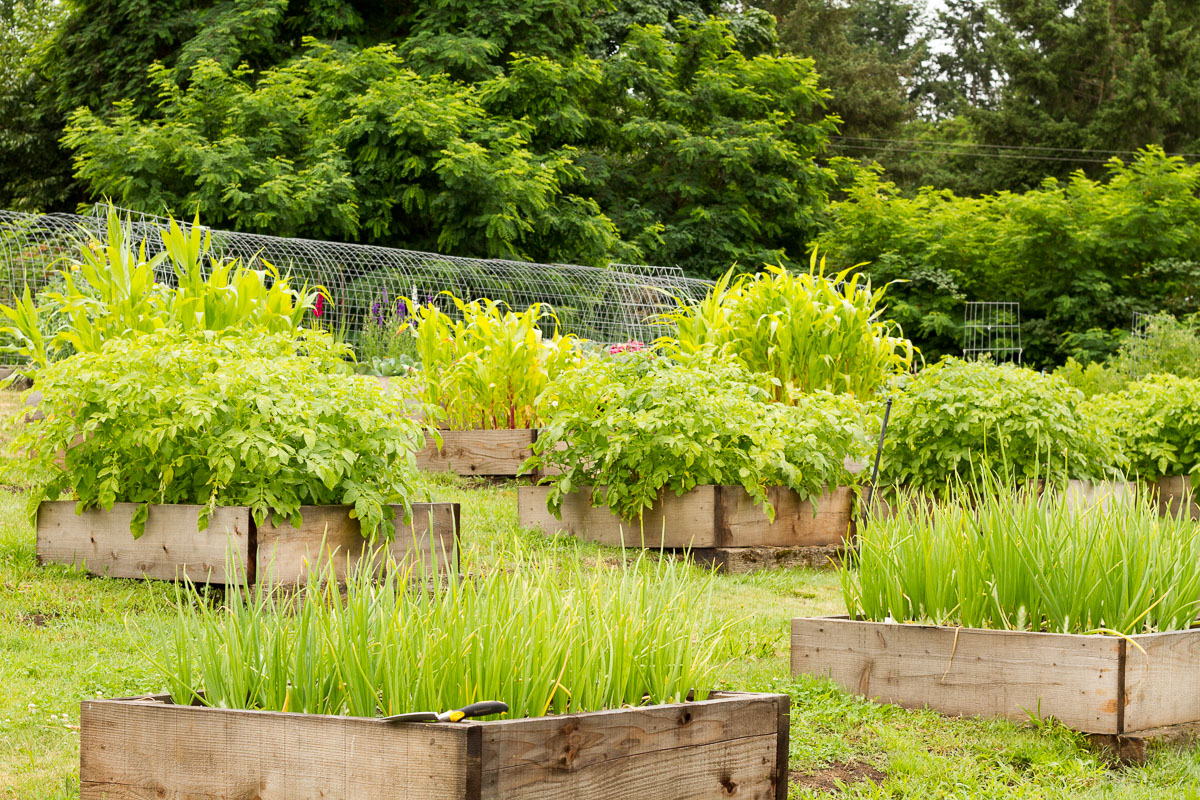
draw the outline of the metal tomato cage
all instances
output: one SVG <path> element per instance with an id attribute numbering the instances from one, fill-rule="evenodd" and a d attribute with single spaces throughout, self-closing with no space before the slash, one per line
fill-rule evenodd
<path id="1" fill-rule="evenodd" d="M 990 358 L 997 362 L 1011 360 L 1018 364 L 1022 361 L 1023 349 L 1021 341 L 1020 318 L 1020 304 L 1016 302 L 974 302 L 967 302 L 964 312 L 964 333 L 962 357 L 967 360 L 977 360 L 981 358 Z"/>
<path id="2" fill-rule="evenodd" d="M 516 311 L 541 302 L 557 315 L 562 331 L 605 344 L 632 340 L 649 341 L 666 331 L 653 318 L 677 306 L 675 297 L 691 302 L 705 297 L 713 282 L 687 277 L 680 268 L 619 264 L 597 267 L 450 256 L 377 246 L 350 244 L 211 229 L 213 259 L 235 259 L 259 269 L 265 259 L 296 284 L 322 285 L 330 295 L 312 324 L 336 331 L 353 345 L 370 325 L 382 324 L 388 315 L 406 313 L 408 302 L 436 302 L 450 314 L 455 310 L 445 291 L 465 300 L 487 298 L 503 302 Z M 98 204 L 87 214 L 31 214 L 0 210 L 0 302 L 10 305 L 28 286 L 33 295 L 45 289 L 89 241 L 102 241 L 106 236 L 106 206 Z M 168 219 L 119 208 L 137 243 L 144 241 L 148 258 L 163 250 L 158 230 L 167 226 Z M 168 265 L 160 267 L 158 281 L 172 283 L 175 276 Z M 16 354 L 0 353 L 0 364 L 18 361 Z M 185 230 L 191 224 L 179 219 Z"/>

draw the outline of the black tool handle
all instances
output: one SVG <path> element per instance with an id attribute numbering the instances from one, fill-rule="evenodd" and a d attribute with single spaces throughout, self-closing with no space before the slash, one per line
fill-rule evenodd
<path id="1" fill-rule="evenodd" d="M 509 706 L 501 701 L 484 701 L 471 704 L 459 709 L 439 714 L 438 719 L 442 721 L 457 721 L 468 718 L 474 718 L 504 713 L 509 710 Z"/>

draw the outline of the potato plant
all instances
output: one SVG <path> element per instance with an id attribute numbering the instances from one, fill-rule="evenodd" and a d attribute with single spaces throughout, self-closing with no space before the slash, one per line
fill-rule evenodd
<path id="1" fill-rule="evenodd" d="M 627 353 L 568 369 L 546 389 L 550 417 L 539 435 L 527 467 L 552 467 L 559 471 L 546 502 L 551 509 L 560 508 L 564 495 L 583 485 L 603 487 L 592 500 L 604 503 L 625 519 L 637 518 L 666 491 L 681 495 L 703 484 L 741 485 L 774 517 L 765 493 L 768 486 L 787 486 L 805 497 L 817 496 L 824 487 L 856 483 L 843 463 L 846 456 L 865 458 L 871 446 L 866 431 L 875 424 L 865 408 L 851 395 L 820 392 L 790 397 L 790 404 L 773 402 L 775 387 L 768 377 L 704 350 L 680 363 L 651 351 Z"/>
<path id="2" fill-rule="evenodd" d="M 345 349 L 320 332 L 308 331 L 300 335 L 247 331 L 181 333 L 165 330 L 136 337 L 109 339 L 98 352 L 83 352 L 47 366 L 37 374 L 43 417 L 24 426 L 11 447 L 27 457 L 35 482 L 30 493 L 31 511 L 41 500 L 57 500 L 65 491 L 82 509 L 128 502 L 142 504 L 132 524 L 135 537 L 143 530 L 149 504 L 199 504 L 202 527 L 215 506 L 248 505 L 259 525 L 270 515 L 298 522 L 302 505 L 349 504 L 368 536 L 394 515 L 390 503 L 407 507 L 414 492 L 415 450 L 423 440 L 419 426 L 405 415 L 403 398 L 383 392 L 375 381 L 350 374 Z"/>

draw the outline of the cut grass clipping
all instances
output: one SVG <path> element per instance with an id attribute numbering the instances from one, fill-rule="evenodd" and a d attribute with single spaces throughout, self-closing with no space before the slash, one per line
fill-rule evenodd
<path id="1" fill-rule="evenodd" d="M 370 569 L 356 569 L 344 595 L 329 577 L 290 597 L 259 588 L 247 596 L 232 591 L 217 609 L 181 588 L 173 637 L 160 664 L 175 703 L 364 717 L 456 708 L 478 701 L 497 700 L 508 703 L 510 718 L 682 701 L 692 689 L 697 700 L 706 698 L 713 678 L 713 655 L 725 629 L 712 623 L 708 609 L 709 582 L 673 559 L 649 560 L 644 554 L 632 563 L 595 573 L 584 571 L 579 557 L 557 565 L 519 555 L 480 574 L 450 569 L 447 575 L 389 568 L 378 582 Z"/>
<path id="2" fill-rule="evenodd" d="M 844 599 L 850 615 L 874 621 L 924 622 L 980 628 L 1069 633 L 1138 633 L 1186 629 L 1193 623 L 1200 605 L 1200 527 L 1185 519 L 1161 516 L 1146 502 L 1108 500 L 1082 511 L 1056 491 L 1046 491 L 1039 499 L 1034 492 L 993 488 L 992 492 L 935 504 L 901 501 L 902 507 L 888 520 L 873 519 L 858 534 L 859 552 L 844 562 L 840 572 Z"/>

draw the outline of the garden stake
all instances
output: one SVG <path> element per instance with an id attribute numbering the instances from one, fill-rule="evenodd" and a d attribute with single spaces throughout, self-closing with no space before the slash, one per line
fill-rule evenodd
<path id="1" fill-rule="evenodd" d="M 874 462 L 870 487 L 870 493 L 868 499 L 867 512 L 870 513 L 872 509 L 877 486 L 879 469 L 883 444 L 885 439 L 888 423 L 893 402 L 893 397 L 889 396 L 886 402 L 879 440 L 878 439 L 877 450 Z"/>

